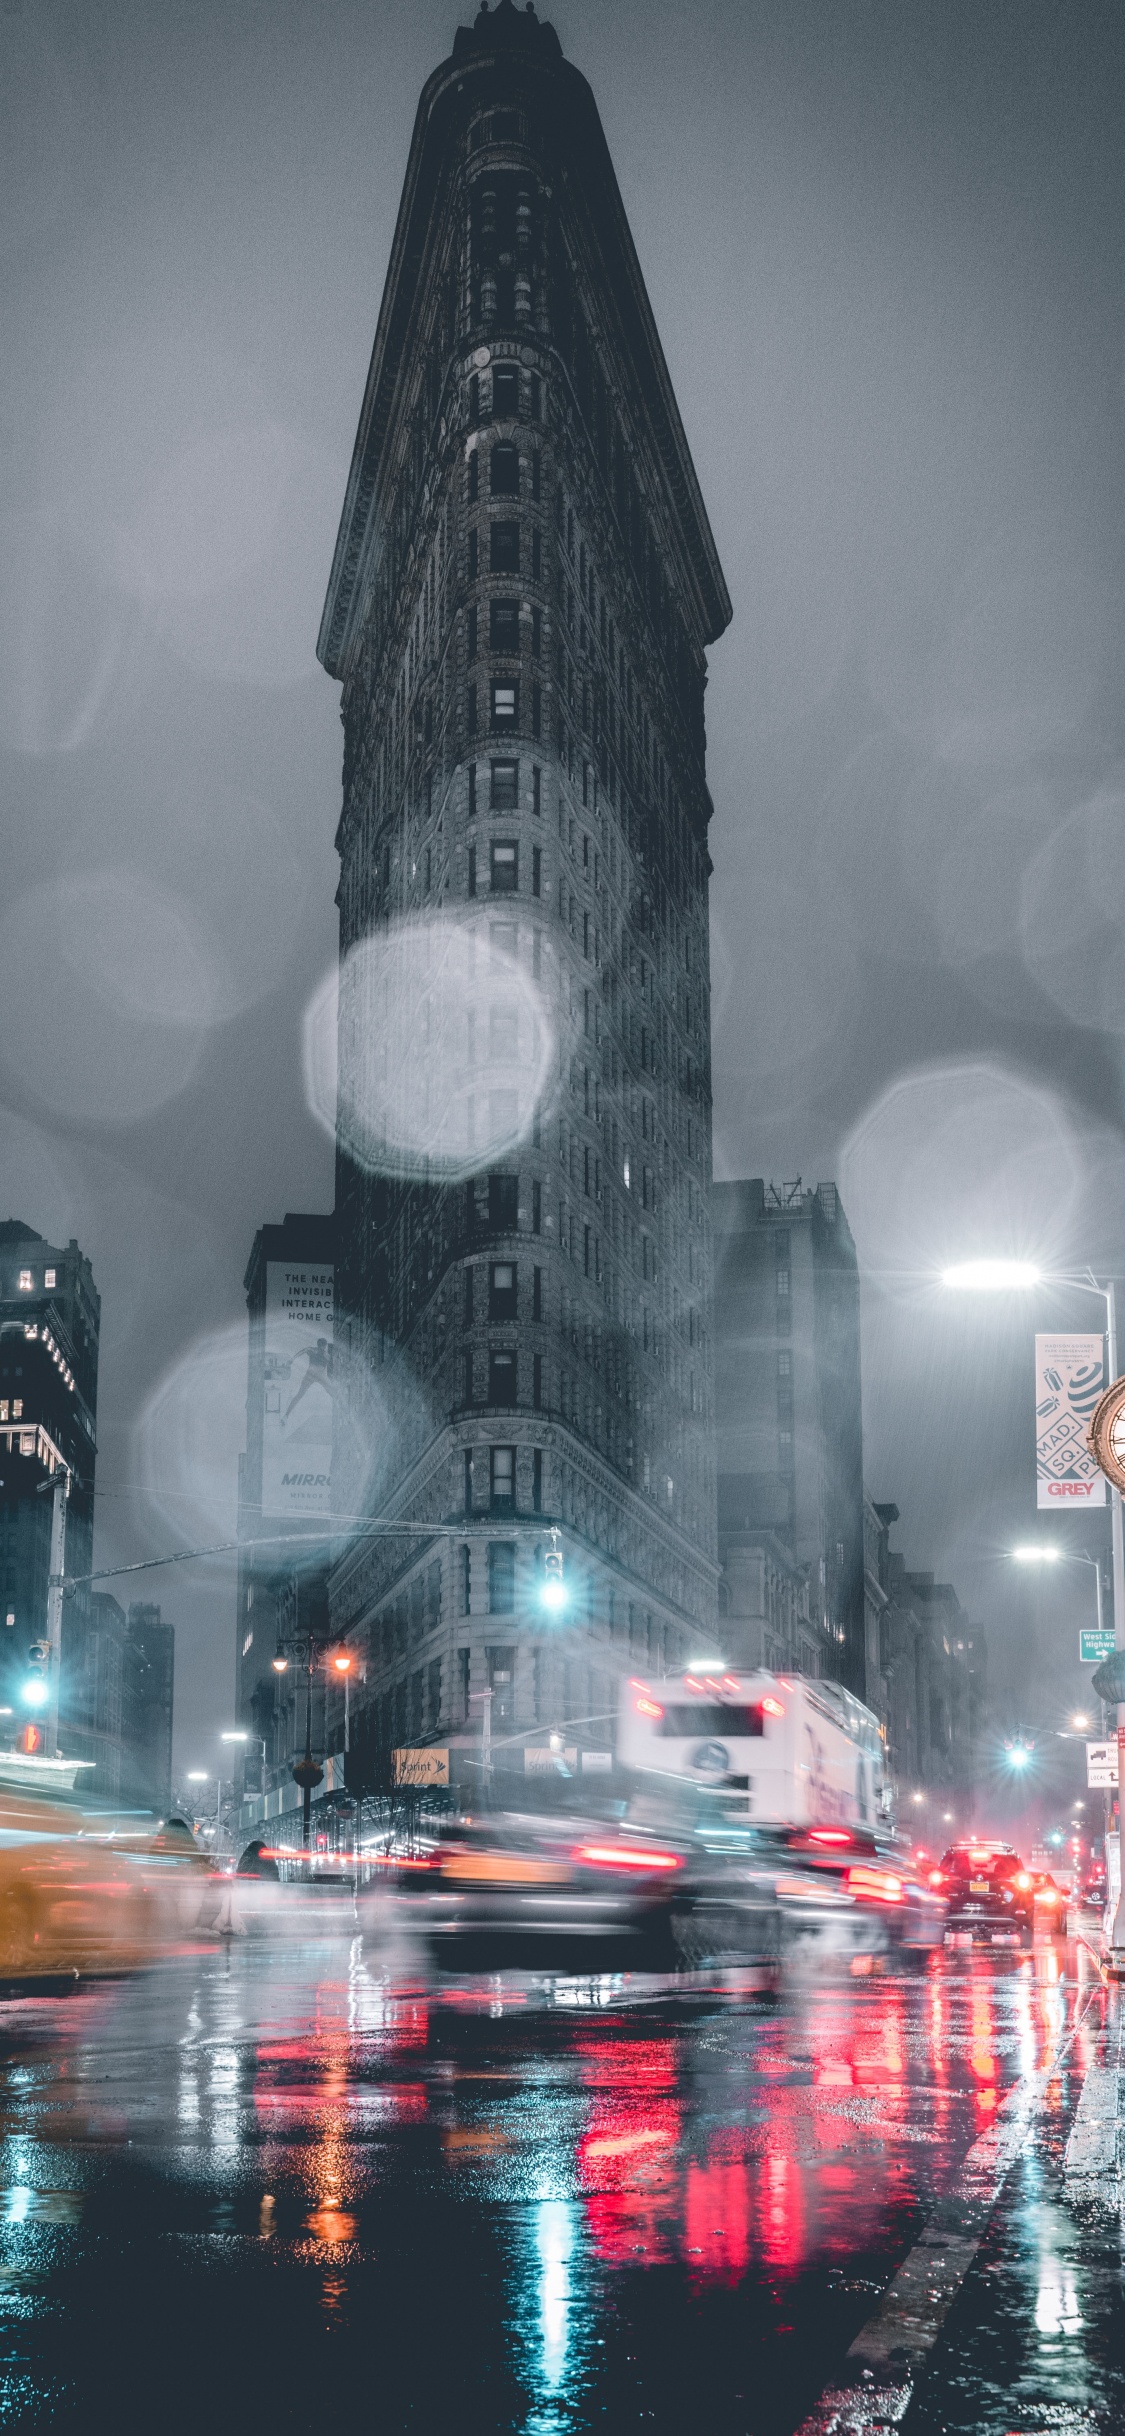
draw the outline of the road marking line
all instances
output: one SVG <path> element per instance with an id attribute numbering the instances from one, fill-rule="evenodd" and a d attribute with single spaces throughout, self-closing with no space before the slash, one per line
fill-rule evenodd
<path id="1" fill-rule="evenodd" d="M 1046 2066 L 1016 2082 L 999 2108 L 994 2124 L 972 2144 L 961 2166 L 958 2181 L 938 2206 L 846 2355 L 845 2368 L 854 2367 L 856 2382 L 826 2389 L 811 2414 L 803 2420 L 795 2436 L 879 2436 L 901 2425 L 911 2401 L 918 2371 L 933 2348 L 951 2306 L 971 2266 L 1011 2168 L 1094 1995 L 1092 1990 Z"/>
<path id="2" fill-rule="evenodd" d="M 1094 2064 L 1089 2067 L 1066 2148 L 1065 2169 L 1066 2177 L 1115 2174 L 1117 2158 L 1118 2065 L 1114 2064 Z"/>

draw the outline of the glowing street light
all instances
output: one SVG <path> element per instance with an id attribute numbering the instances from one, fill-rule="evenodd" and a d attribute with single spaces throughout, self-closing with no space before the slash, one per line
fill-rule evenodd
<path id="1" fill-rule="evenodd" d="M 275 1656 L 271 1662 L 273 1671 L 280 1676 L 288 1670 L 289 1661 L 286 1656 L 280 1654 Z"/>
<path id="2" fill-rule="evenodd" d="M 1035 1544 L 1027 1544 L 1014 1548 L 1011 1552 L 1014 1561 L 1029 1564 L 1053 1564 L 1060 1561 L 1060 1550 L 1054 1546 Z"/>
<path id="3" fill-rule="evenodd" d="M 978 1259 L 950 1266 L 941 1273 L 941 1284 L 952 1289 L 976 1291 L 1030 1290 L 1041 1282 L 1042 1274 L 1034 1265 L 1024 1261 L 1008 1259 Z"/>

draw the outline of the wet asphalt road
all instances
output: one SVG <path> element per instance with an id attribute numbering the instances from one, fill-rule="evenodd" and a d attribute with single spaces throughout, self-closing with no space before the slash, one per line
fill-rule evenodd
<path id="1" fill-rule="evenodd" d="M 809 1980 L 777 2001 L 719 1992 L 677 2000 L 662 1983 L 477 1981 L 436 1988 L 347 1935 L 315 1945 L 239 1940 L 190 1953 L 133 1983 L 0 2010 L 3 2163 L 0 2232 L 0 2428 L 247 2430 L 340 2424 L 374 2430 L 520 2431 L 532 2436 L 635 2429 L 790 2436 L 838 2376 L 846 2350 L 1020 2076 L 1048 2073 L 1010 2175 L 902 2423 L 910 2436 L 957 2430 L 1088 2436 L 1125 2427 L 1121 2230 L 1115 2199 L 1065 2183 L 1064 2147 L 1086 2068 L 1114 2034 L 1113 2005 L 1082 1949 L 937 1958 L 919 1977 Z"/>

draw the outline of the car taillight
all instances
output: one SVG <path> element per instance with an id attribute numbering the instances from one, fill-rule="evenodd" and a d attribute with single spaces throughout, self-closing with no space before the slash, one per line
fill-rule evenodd
<path id="1" fill-rule="evenodd" d="M 903 1898 L 903 1881 L 894 1873 L 860 1864 L 849 1866 L 846 1876 L 847 1891 L 858 1898 L 891 1903 L 901 1902 Z"/>
<path id="2" fill-rule="evenodd" d="M 574 1848 L 571 1857 L 576 1863 L 597 1868 L 649 1871 L 670 1871 L 682 1867 L 682 1855 L 649 1847 L 605 1843 L 584 1845 Z"/>
<path id="3" fill-rule="evenodd" d="M 948 1882 L 946 1874 L 939 1870 L 934 1870 L 929 1873 L 929 1885 L 934 1888 L 941 1888 Z"/>
<path id="4" fill-rule="evenodd" d="M 850 1845 L 853 1840 L 849 1830 L 815 1829 L 810 1831 L 809 1842 L 819 1845 L 840 1847 Z"/>
<path id="5" fill-rule="evenodd" d="M 1018 1872 L 1014 1878 L 1014 1886 L 1021 1891 L 1028 1891 L 1033 1886 L 1033 1880 L 1028 1872 Z"/>
<path id="6" fill-rule="evenodd" d="M 1060 1899 L 1058 1890 L 1054 1888 L 1044 1888 L 1036 1891 L 1035 1901 L 1047 1904 L 1056 1904 Z"/>

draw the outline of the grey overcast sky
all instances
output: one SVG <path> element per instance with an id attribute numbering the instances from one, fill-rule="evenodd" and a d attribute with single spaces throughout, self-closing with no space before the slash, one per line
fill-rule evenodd
<path id="1" fill-rule="evenodd" d="M 735 606 L 710 687 L 716 1173 L 838 1178 L 864 1265 L 867 1486 L 900 1506 L 907 1559 L 949 1575 L 990 1632 L 1000 1698 L 1047 1716 L 1079 1687 L 1073 1628 L 1090 1579 L 1078 1568 L 1033 1612 L 1003 1552 L 1036 1524 L 1031 1501 L 1031 1326 L 1097 1325 L 1097 1304 L 1057 1292 L 1018 1307 L 957 1306 L 931 1282 L 941 1257 L 991 1247 L 1120 1270 L 1125 976 L 1123 32 L 1120 7 L 998 0 L 563 0 L 551 15 L 600 107 Z M 467 12 L 439 0 L 2 1 L 0 154 L 0 769 L 3 839 L 0 1209 L 89 1250 L 103 1299 L 99 1556 L 113 1563 L 230 1528 L 244 1389 L 241 1275 L 257 1224 L 331 1201 L 331 1149 L 304 1109 L 300 1018 L 332 958 L 340 751 L 336 688 L 315 664 L 315 638 L 419 89 Z M 211 1765 L 233 1686 L 230 1571 L 142 1576 L 178 1625 L 177 1755 Z"/>

